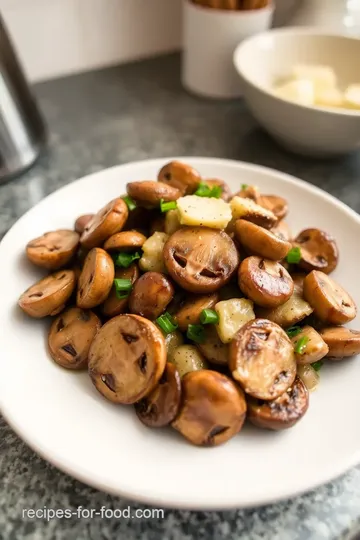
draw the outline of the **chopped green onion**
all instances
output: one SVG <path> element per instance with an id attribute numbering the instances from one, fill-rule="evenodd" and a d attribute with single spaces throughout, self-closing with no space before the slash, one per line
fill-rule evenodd
<path id="1" fill-rule="evenodd" d="M 156 322 L 165 335 L 169 334 L 175 331 L 178 327 L 178 325 L 174 320 L 171 315 L 167 312 L 166 312 L 156 319 Z"/>
<path id="2" fill-rule="evenodd" d="M 301 251 L 299 247 L 293 247 L 288 253 L 286 257 L 286 261 L 291 264 L 297 264 L 300 262 L 301 258 Z"/>
<path id="3" fill-rule="evenodd" d="M 160 209 L 162 213 L 172 210 L 177 208 L 177 204 L 176 201 L 172 201 L 166 202 L 162 199 L 161 198 L 160 205 Z"/>
<path id="4" fill-rule="evenodd" d="M 197 189 L 194 194 L 195 195 L 202 197 L 220 198 L 222 193 L 222 190 L 221 186 L 215 186 L 212 188 L 206 184 L 204 183 L 200 183 Z"/>
<path id="5" fill-rule="evenodd" d="M 132 283 L 130 279 L 123 279 L 117 278 L 115 279 L 114 280 L 114 284 L 116 292 L 116 295 L 118 299 L 123 299 L 128 297 L 131 291 L 132 287 Z"/>
<path id="6" fill-rule="evenodd" d="M 296 337 L 302 330 L 303 329 L 299 326 L 295 326 L 288 328 L 288 330 L 286 332 L 289 337 L 289 338 Z"/>
<path id="7" fill-rule="evenodd" d="M 191 340 L 197 343 L 203 343 L 205 340 L 205 328 L 201 325 L 195 325 L 191 324 L 189 325 L 188 326 L 187 333 L 187 337 Z"/>
<path id="8" fill-rule="evenodd" d="M 124 202 L 126 203 L 129 210 L 130 211 L 134 210 L 137 206 L 134 200 L 129 196 L 124 196 L 126 197 L 123 197 Z"/>
<path id="9" fill-rule="evenodd" d="M 245 190 L 248 189 L 249 185 L 247 184 L 242 184 L 241 186 L 241 190 Z"/>
<path id="10" fill-rule="evenodd" d="M 312 366 L 312 367 L 316 372 L 320 371 L 320 370 L 323 365 L 323 361 L 321 360 L 318 361 L 310 365 Z"/>
<path id="11" fill-rule="evenodd" d="M 123 252 L 125 253 L 118 253 L 114 258 L 114 262 L 115 266 L 119 267 L 128 268 L 132 263 L 132 262 L 141 258 L 141 253 L 139 252 L 131 253 L 127 253 Z"/>
<path id="12" fill-rule="evenodd" d="M 308 341 L 309 343 L 309 338 L 306 336 L 302 336 L 296 343 L 294 349 L 295 353 L 300 354 L 300 355 L 304 354 Z"/>
<path id="13" fill-rule="evenodd" d="M 219 322 L 219 318 L 217 312 L 211 309 L 203 309 L 200 315 L 200 319 L 201 323 L 205 325 L 208 324 L 215 324 Z"/>

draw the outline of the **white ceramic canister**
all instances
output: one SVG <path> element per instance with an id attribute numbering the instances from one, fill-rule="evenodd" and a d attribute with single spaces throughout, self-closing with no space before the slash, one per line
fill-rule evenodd
<path id="1" fill-rule="evenodd" d="M 245 11 L 222 10 L 200 6 L 193 3 L 189 0 L 184 0 L 183 43 L 182 80 L 184 87 L 190 91 L 202 96 L 213 98 L 233 98 L 241 95 L 241 86 L 239 77 L 235 70 L 233 63 L 233 53 L 237 45 L 246 38 L 267 29 L 271 26 L 274 9 L 272 4 L 264 8 Z"/>

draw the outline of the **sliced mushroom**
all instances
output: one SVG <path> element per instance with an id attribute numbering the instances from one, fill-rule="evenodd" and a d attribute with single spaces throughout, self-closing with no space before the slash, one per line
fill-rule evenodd
<path id="1" fill-rule="evenodd" d="M 318 229 L 307 229 L 301 232 L 294 241 L 294 246 L 298 246 L 301 251 L 301 259 L 299 263 L 300 267 L 309 272 L 313 270 L 319 270 L 327 274 L 331 273 L 336 267 L 338 263 L 339 255 L 338 249 L 334 238 L 328 234 Z"/>
<path id="2" fill-rule="evenodd" d="M 113 285 L 109 294 L 102 306 L 102 313 L 107 317 L 112 317 L 127 312 L 129 297 L 119 299 L 116 293 L 115 285 Z M 139 269 L 136 263 L 132 263 L 128 268 L 117 268 L 115 271 L 115 279 L 130 279 L 132 287 L 140 275 Z"/>
<path id="3" fill-rule="evenodd" d="M 101 325 L 99 318 L 93 312 L 76 308 L 70 308 L 58 316 L 52 323 L 48 337 L 49 350 L 51 355 L 55 362 L 63 367 L 74 370 L 79 370 L 87 367 L 89 350 L 92 342 Z"/>
<path id="4" fill-rule="evenodd" d="M 280 220 L 275 226 L 270 229 L 273 234 L 282 240 L 286 242 L 291 242 L 292 240 L 292 234 L 291 230 L 289 226 L 284 220 Z"/>
<path id="5" fill-rule="evenodd" d="M 303 365 L 304 364 L 312 364 L 324 358 L 328 353 L 329 349 L 326 343 L 319 333 L 315 329 L 310 326 L 305 326 L 297 335 L 291 338 L 295 352 L 295 357 L 297 364 Z M 299 344 L 303 343 L 304 344 L 301 352 L 296 352 Z"/>
<path id="6" fill-rule="evenodd" d="M 210 293 L 216 291 L 230 280 L 239 263 L 239 256 L 234 243 L 228 235 L 222 231 L 199 227 L 195 227 L 177 230 L 166 243 L 163 252 L 165 264 L 169 273 L 178 284 L 188 291 L 198 293 Z"/>
<path id="7" fill-rule="evenodd" d="M 230 188 L 226 182 L 220 179 L 215 178 L 212 178 L 208 179 L 204 179 L 203 182 L 205 184 L 211 188 L 216 187 L 221 187 L 222 191 L 221 197 L 224 201 L 228 202 L 232 197 L 232 193 L 230 189 Z"/>
<path id="8" fill-rule="evenodd" d="M 64 266 L 72 259 L 76 252 L 79 242 L 79 235 L 77 232 L 70 230 L 62 229 L 52 232 L 48 232 L 41 236 L 29 242 L 26 247 L 26 254 L 29 260 L 37 266 L 52 270 L 58 269 Z"/>
<path id="9" fill-rule="evenodd" d="M 86 258 L 82 271 L 79 278 L 77 296 L 77 306 L 83 309 L 90 309 L 104 302 L 109 294 L 114 281 L 115 272 L 114 268 L 114 264 L 111 258 L 107 252 L 100 248 L 94 248 L 89 253 Z"/>
<path id="10" fill-rule="evenodd" d="M 177 348 L 184 344 L 184 339 L 182 333 L 176 330 L 176 331 L 170 333 L 165 336 L 165 340 L 167 353 L 167 359 L 168 363 L 173 361 L 174 354 Z"/>
<path id="11" fill-rule="evenodd" d="M 161 200 L 165 202 L 174 201 L 178 199 L 181 195 L 180 190 L 165 183 L 153 181 L 140 181 L 127 183 L 127 191 L 130 197 L 131 197 L 140 205 L 150 208 L 154 208 L 159 207 Z"/>
<path id="12" fill-rule="evenodd" d="M 285 258 L 292 246 L 290 242 L 284 240 L 274 234 L 274 233 L 246 220 L 241 219 L 236 221 L 235 228 L 235 236 L 242 246 L 250 253 L 265 258 L 276 261 L 279 261 Z"/>
<path id="13" fill-rule="evenodd" d="M 104 249 L 108 251 L 113 251 L 111 250 L 128 252 L 135 251 L 141 249 L 143 245 L 146 240 L 146 236 L 135 230 L 130 231 L 123 231 L 115 234 L 108 238 L 104 245 Z"/>
<path id="14" fill-rule="evenodd" d="M 189 296 L 174 315 L 174 319 L 175 319 L 178 325 L 180 330 L 184 332 L 187 330 L 189 324 L 200 324 L 200 315 L 204 309 L 213 309 L 219 300 L 219 297 L 217 293 L 206 295 L 200 295 L 202 296 L 195 295 Z"/>
<path id="15" fill-rule="evenodd" d="M 319 331 L 322 338 L 328 346 L 328 357 L 335 359 L 340 359 L 354 356 L 360 353 L 360 331 L 342 327 L 330 327 Z"/>
<path id="16" fill-rule="evenodd" d="M 235 196 L 230 203 L 233 218 L 238 219 L 244 219 L 267 229 L 270 229 L 277 223 L 278 219 L 273 212 L 264 208 L 250 199 Z"/>
<path id="17" fill-rule="evenodd" d="M 229 348 L 228 344 L 224 344 L 220 339 L 214 325 L 208 325 L 205 329 L 205 339 L 203 343 L 196 344 L 198 348 L 202 354 L 210 363 L 220 365 L 227 365 L 229 357 Z"/>
<path id="18" fill-rule="evenodd" d="M 298 376 L 293 383 L 280 397 L 270 401 L 265 401 L 254 398 L 248 398 L 248 418 L 257 427 L 273 430 L 281 430 L 289 428 L 295 425 L 305 414 L 309 405 L 309 394 L 305 385 Z"/>
<path id="19" fill-rule="evenodd" d="M 94 214 L 86 214 L 78 217 L 75 222 L 74 227 L 75 231 L 81 235 L 84 232 L 85 228 L 91 220 L 93 218 Z"/>
<path id="20" fill-rule="evenodd" d="M 206 369 L 209 367 L 206 360 L 199 351 L 196 346 L 192 345 L 181 345 L 174 350 L 171 358 L 168 357 L 168 360 L 176 365 L 176 366 L 181 378 L 188 373 L 194 371 Z"/>
<path id="21" fill-rule="evenodd" d="M 257 202 L 261 206 L 270 211 L 280 220 L 284 219 L 288 212 L 288 205 L 287 201 L 283 198 L 279 196 L 273 195 L 261 195 Z"/>
<path id="22" fill-rule="evenodd" d="M 265 319 L 257 319 L 244 325 L 238 332 L 230 345 L 229 360 L 229 367 L 235 380 L 239 381 L 245 392 L 256 398 L 267 400 L 275 399 L 285 392 L 294 381 L 296 374 L 296 363 L 292 344 L 284 330 L 274 323 Z"/>
<path id="23" fill-rule="evenodd" d="M 162 375 L 157 385 L 151 393 L 135 404 L 135 410 L 138 417 L 142 423 L 150 427 L 162 427 L 171 423 L 176 416 L 179 410 L 181 398 L 181 381 L 180 376 L 174 364 L 168 362 Z"/>
<path id="24" fill-rule="evenodd" d="M 241 263 L 238 276 L 239 280 L 239 287 L 246 296 L 260 306 L 265 307 L 276 307 L 286 302 L 292 295 L 294 288 L 293 280 L 285 268 L 279 263 L 258 257 L 253 256 L 247 258 Z"/>
<path id="25" fill-rule="evenodd" d="M 151 392 L 158 383 L 164 370 L 166 362 L 166 350 L 164 337 L 161 332 L 151 321 L 136 315 L 119 315 L 106 323 L 98 332 L 91 346 L 89 356 L 89 374 L 93 383 L 99 392 L 111 401 L 116 403 L 131 404 L 140 400 Z"/>
<path id="26" fill-rule="evenodd" d="M 100 210 L 87 224 L 81 236 L 80 241 L 82 245 L 89 249 L 101 246 L 108 238 L 122 229 L 129 215 L 127 204 L 120 198 L 118 198 L 113 200 Z"/>
<path id="27" fill-rule="evenodd" d="M 295 273 L 292 277 L 294 284 L 294 291 L 291 297 L 283 304 L 275 308 L 265 309 L 267 308 L 261 308 L 257 309 L 257 315 L 265 319 L 268 319 L 282 327 L 287 328 L 298 323 L 313 313 L 313 309 L 308 302 L 303 299 L 303 286 L 304 276 Z"/>
<path id="28" fill-rule="evenodd" d="M 239 192 L 235 194 L 236 197 L 247 198 L 253 200 L 257 204 L 260 199 L 260 192 L 258 188 L 256 187 L 257 186 L 244 184 Z"/>
<path id="29" fill-rule="evenodd" d="M 242 390 L 226 376 L 214 371 L 204 370 L 187 374 L 182 381 L 183 398 L 179 413 L 171 425 L 193 444 L 201 446 L 217 446 L 227 441 L 240 431 L 244 423 L 246 412 L 246 402 Z"/>
<path id="30" fill-rule="evenodd" d="M 169 185 L 179 190 L 182 195 L 191 194 L 195 192 L 201 180 L 199 173 L 192 167 L 178 161 L 172 161 L 164 166 L 159 172 L 158 177 L 158 181 Z"/>
<path id="31" fill-rule="evenodd" d="M 357 309 L 355 303 L 347 292 L 336 282 L 327 275 L 319 271 L 314 270 L 307 275 L 304 281 L 304 297 L 313 308 L 316 316 L 323 321 L 336 325 L 341 325 L 351 321 L 356 317 Z"/>
<path id="32" fill-rule="evenodd" d="M 75 273 L 71 270 L 63 270 L 50 275 L 42 279 L 25 291 L 19 298 L 18 303 L 22 310 L 30 316 L 34 318 L 42 318 L 51 315 L 56 315 L 64 308 L 66 303 L 72 294 L 75 287 Z"/>
<path id="33" fill-rule="evenodd" d="M 129 300 L 129 304 L 130 312 L 147 318 L 153 320 L 160 316 L 165 310 L 168 305 L 173 298 L 174 294 L 174 288 L 170 280 L 163 274 L 156 272 L 145 272 L 136 282 L 133 287 Z"/>

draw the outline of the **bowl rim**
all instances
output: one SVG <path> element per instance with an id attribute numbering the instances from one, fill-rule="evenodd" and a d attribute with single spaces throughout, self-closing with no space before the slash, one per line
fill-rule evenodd
<path id="1" fill-rule="evenodd" d="M 286 28 L 278 28 L 270 29 L 247 38 L 238 44 L 233 54 L 233 63 L 238 74 L 248 85 L 280 103 L 282 103 L 305 110 L 311 110 L 320 113 L 327 113 L 336 116 L 355 118 L 360 118 L 360 110 L 343 108 L 335 108 L 312 105 L 304 105 L 278 96 L 270 90 L 258 84 L 250 77 L 248 77 L 242 65 L 242 58 L 249 47 L 253 43 L 268 36 L 289 35 L 301 35 L 311 37 L 325 37 L 339 39 L 356 43 L 360 46 L 360 39 L 356 37 L 348 36 L 341 33 L 325 29 L 323 30 L 311 27 L 288 27 Z"/>

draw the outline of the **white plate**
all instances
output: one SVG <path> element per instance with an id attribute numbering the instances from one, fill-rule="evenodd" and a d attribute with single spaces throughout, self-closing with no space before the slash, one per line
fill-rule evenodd
<path id="1" fill-rule="evenodd" d="M 85 373 L 68 372 L 53 363 L 46 352 L 45 341 L 48 323 L 28 319 L 16 306 L 17 298 L 40 274 L 26 262 L 23 252 L 26 242 L 48 230 L 73 226 L 74 218 L 81 214 L 95 211 L 111 199 L 123 193 L 127 182 L 155 178 L 158 170 L 168 159 L 163 159 L 120 166 L 86 177 L 63 188 L 41 202 L 18 221 L 1 243 L 0 318 L 1 323 L 0 394 L 2 412 L 15 431 L 38 453 L 53 464 L 82 481 L 105 491 L 156 505 L 197 509 L 216 509 L 257 505 L 296 495 L 332 479 L 360 461 L 360 423 L 358 417 L 360 406 L 360 363 L 357 359 L 326 366 L 321 372 L 321 384 L 317 392 L 311 395 L 309 411 L 301 422 L 292 429 L 278 434 L 247 427 L 228 443 L 217 448 L 204 449 L 192 446 L 172 429 L 150 430 L 137 420 L 132 407 L 116 406 L 106 401 L 98 394 Z M 336 236 L 340 249 L 341 263 L 334 275 L 348 290 L 360 306 L 359 257 L 360 217 L 350 209 L 320 190 L 285 174 L 252 165 L 216 159 L 180 158 L 196 167 L 204 176 L 224 178 L 235 192 L 242 183 L 258 185 L 264 192 L 278 194 L 288 199 L 291 211 L 288 219 L 295 233 L 308 226 L 320 227 Z"/>

